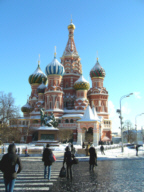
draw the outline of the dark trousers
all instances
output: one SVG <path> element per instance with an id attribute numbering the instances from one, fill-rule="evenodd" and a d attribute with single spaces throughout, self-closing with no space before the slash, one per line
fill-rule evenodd
<path id="1" fill-rule="evenodd" d="M 72 178 L 72 165 L 71 164 L 67 164 L 67 168 L 66 166 L 67 172 L 67 178 L 69 178 L 69 173 L 70 175 L 71 180 Z"/>
<path id="2" fill-rule="evenodd" d="M 5 177 L 4 181 L 5 185 L 5 192 L 13 192 L 14 187 L 16 179 L 6 179 Z"/>
<path id="3" fill-rule="evenodd" d="M 100 153 L 105 155 L 104 151 L 100 151 L 102 152 Z"/>
<path id="4" fill-rule="evenodd" d="M 92 170 L 94 169 L 94 164 L 90 164 L 90 168 L 89 166 L 90 170 Z"/>

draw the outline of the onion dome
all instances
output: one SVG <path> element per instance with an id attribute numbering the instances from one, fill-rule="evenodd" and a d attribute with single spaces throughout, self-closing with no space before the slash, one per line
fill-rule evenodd
<path id="1" fill-rule="evenodd" d="M 74 89 L 79 90 L 89 90 L 90 86 L 89 82 L 85 80 L 83 76 L 81 75 L 79 79 L 74 83 Z"/>
<path id="2" fill-rule="evenodd" d="M 31 84 L 38 83 L 36 84 L 41 84 L 42 82 L 42 78 L 44 78 L 44 84 L 48 83 L 47 82 L 47 77 L 46 76 L 42 71 L 40 67 L 40 60 L 38 63 L 38 66 L 34 73 L 29 76 L 29 83 Z"/>
<path id="3" fill-rule="evenodd" d="M 97 57 L 97 61 L 95 65 L 90 72 L 90 76 L 91 78 L 96 77 L 103 77 L 104 79 L 105 75 L 105 71 L 101 66 L 99 63 L 98 58 Z"/>
<path id="4" fill-rule="evenodd" d="M 73 29 L 74 31 L 75 27 L 75 26 L 72 22 L 72 20 L 70 25 L 68 25 L 68 29 Z"/>
<path id="5" fill-rule="evenodd" d="M 44 83 L 44 79 L 42 79 L 42 84 L 38 86 L 37 90 L 39 94 L 40 93 L 44 93 L 46 86 Z"/>
<path id="6" fill-rule="evenodd" d="M 63 76 L 64 72 L 65 72 L 64 67 L 60 62 L 59 64 L 59 62 L 56 58 L 56 51 L 55 54 L 53 61 L 49 64 L 47 66 L 45 69 L 45 72 L 47 76 L 50 75 L 59 75 Z"/>
<path id="7" fill-rule="evenodd" d="M 26 112 L 32 112 L 33 111 L 33 107 L 30 105 L 29 104 L 27 100 L 27 103 L 23 106 L 22 106 L 21 110 L 23 113 Z"/>

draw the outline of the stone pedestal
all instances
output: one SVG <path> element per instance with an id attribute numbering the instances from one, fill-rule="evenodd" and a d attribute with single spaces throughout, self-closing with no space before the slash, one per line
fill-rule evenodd
<path id="1" fill-rule="evenodd" d="M 80 132 L 78 132 L 77 143 L 78 145 L 82 145 L 82 133 Z"/>

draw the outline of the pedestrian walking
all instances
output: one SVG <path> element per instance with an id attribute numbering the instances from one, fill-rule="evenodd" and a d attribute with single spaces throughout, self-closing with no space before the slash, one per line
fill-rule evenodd
<path id="1" fill-rule="evenodd" d="M 21 172 L 22 168 L 22 166 L 20 158 L 16 153 L 16 148 L 14 144 L 10 144 L 8 148 L 8 153 L 4 155 L 3 156 L 0 162 L 0 169 L 3 173 L 5 187 L 5 191 L 8 192 L 13 192 L 14 187 L 17 176 L 17 174 Z"/>
<path id="2" fill-rule="evenodd" d="M 28 151 L 26 146 L 25 152 L 25 156 L 28 156 Z"/>
<path id="3" fill-rule="evenodd" d="M 18 156 L 20 153 L 20 148 L 18 146 Z"/>
<path id="4" fill-rule="evenodd" d="M 72 161 L 71 152 L 69 146 L 66 147 L 66 153 L 65 151 L 64 156 L 63 167 L 66 162 L 67 177 L 68 180 L 70 176 L 71 180 L 72 178 Z"/>
<path id="5" fill-rule="evenodd" d="M 89 150 L 90 155 L 89 164 L 90 164 L 89 169 L 91 170 L 92 169 L 93 170 L 95 165 L 96 167 L 97 165 L 97 154 L 93 144 L 92 144 Z"/>
<path id="6" fill-rule="evenodd" d="M 105 155 L 104 150 L 104 146 L 102 144 L 100 148 L 101 154 Z"/>
<path id="7" fill-rule="evenodd" d="M 138 156 L 138 145 L 136 145 L 136 156 Z"/>
<path id="8" fill-rule="evenodd" d="M 3 143 L 2 154 L 4 154 L 5 150 L 4 149 L 4 145 Z"/>
<path id="9" fill-rule="evenodd" d="M 85 148 L 85 143 L 83 141 L 82 148 Z"/>
<path id="10" fill-rule="evenodd" d="M 76 150 L 74 146 L 73 145 L 72 143 L 71 146 L 71 154 L 72 158 L 74 158 L 76 153 Z"/>
<path id="11" fill-rule="evenodd" d="M 52 150 L 49 148 L 50 146 L 51 145 L 47 144 L 44 150 L 43 154 L 43 158 L 42 159 L 44 162 L 44 179 L 48 178 L 49 181 L 51 178 L 51 171 L 52 161 L 50 161 L 49 157 L 52 153 Z M 47 170 L 48 168 L 48 172 L 47 174 Z M 46 176 L 47 175 L 49 176 Z"/>

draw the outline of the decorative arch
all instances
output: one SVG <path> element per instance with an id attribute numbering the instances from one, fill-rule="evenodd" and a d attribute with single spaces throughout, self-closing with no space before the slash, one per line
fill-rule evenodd
<path id="1" fill-rule="evenodd" d="M 69 123 L 69 120 L 67 119 L 66 118 L 65 123 Z"/>
<path id="2" fill-rule="evenodd" d="M 74 120 L 72 119 L 70 119 L 70 123 L 74 123 Z"/>

